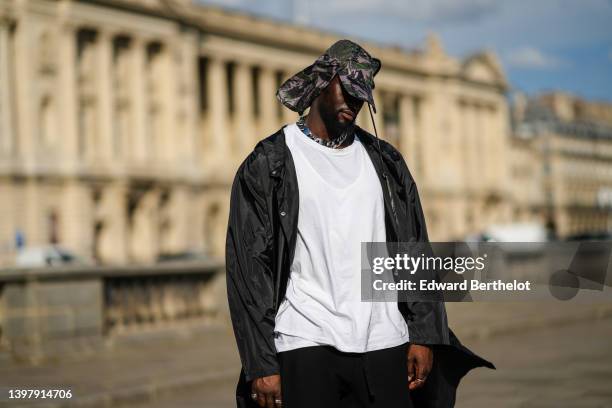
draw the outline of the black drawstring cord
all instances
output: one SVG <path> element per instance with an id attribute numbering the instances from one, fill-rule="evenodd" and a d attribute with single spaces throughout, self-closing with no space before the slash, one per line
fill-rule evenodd
<path id="1" fill-rule="evenodd" d="M 384 170 L 384 165 L 380 146 L 380 142 L 377 134 L 377 130 L 373 114 L 371 105 L 368 103 L 368 107 L 370 116 L 372 123 L 377 144 L 377 148 L 379 155 L 381 167 L 381 170 L 383 170 L 383 176 L 386 181 L 387 177 L 386 173 Z"/>
<path id="2" fill-rule="evenodd" d="M 399 222 L 397 216 L 395 205 L 391 191 L 391 187 L 388 178 L 388 176 L 385 170 L 380 145 L 380 141 L 377 134 L 377 130 L 371 105 L 368 102 L 368 107 L 370 115 L 377 144 L 377 148 L 379 155 L 381 168 L 389 197 L 394 220 L 396 227 L 397 234 L 397 238 L 399 238 L 400 231 L 399 226 Z"/>

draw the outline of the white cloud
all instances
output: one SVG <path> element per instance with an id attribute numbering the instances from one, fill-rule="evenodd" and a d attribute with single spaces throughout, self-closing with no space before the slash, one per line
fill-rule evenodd
<path id="1" fill-rule="evenodd" d="M 532 47 L 521 47 L 506 54 L 505 60 L 509 65 L 517 68 L 532 69 L 553 69 L 562 67 L 567 65 L 567 62 L 560 59 L 552 55 L 548 55 L 536 48 Z"/>

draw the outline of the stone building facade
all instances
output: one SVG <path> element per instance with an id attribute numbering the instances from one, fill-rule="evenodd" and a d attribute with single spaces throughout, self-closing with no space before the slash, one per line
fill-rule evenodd
<path id="1" fill-rule="evenodd" d="M 512 178 L 516 185 L 513 218 L 528 221 L 538 221 L 548 226 L 552 234 L 558 238 L 603 232 L 612 230 L 612 103 L 587 101 L 575 96 L 559 92 L 540 94 L 529 99 L 519 95 L 512 109 L 514 131 L 511 140 L 513 158 L 511 168 Z"/>
<path id="2" fill-rule="evenodd" d="M 230 184 L 237 166 L 259 140 L 297 117 L 274 99 L 277 86 L 291 74 L 311 63 L 323 50 L 341 37 L 301 27 L 198 5 L 185 0 L 0 0 L 0 247 L 0 261 L 9 265 L 14 257 L 16 236 L 24 237 L 26 245 L 57 243 L 105 263 L 151 262 L 161 253 L 204 250 L 219 257 L 223 254 Z M 478 230 L 490 223 L 509 221 L 512 214 L 509 166 L 508 106 L 505 97 L 507 83 L 496 57 L 487 50 L 459 60 L 448 55 L 435 35 L 430 35 L 423 47 L 410 51 L 364 43 L 365 47 L 384 62 L 377 80 L 377 126 L 382 136 L 400 148 L 418 184 L 432 240 L 454 239 Z M 358 123 L 369 131 L 373 127 L 364 113 Z"/>

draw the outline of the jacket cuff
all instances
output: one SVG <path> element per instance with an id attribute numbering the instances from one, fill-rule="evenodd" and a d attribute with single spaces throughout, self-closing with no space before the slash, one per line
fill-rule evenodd
<path id="1" fill-rule="evenodd" d="M 409 341 L 415 344 L 427 345 L 450 344 L 449 337 L 446 313 L 444 303 L 434 302 L 413 302 L 409 304 L 404 304 L 408 309 L 404 315 L 408 327 Z"/>

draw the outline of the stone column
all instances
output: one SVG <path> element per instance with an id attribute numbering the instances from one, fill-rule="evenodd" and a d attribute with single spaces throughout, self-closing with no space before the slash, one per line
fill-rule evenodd
<path id="1" fill-rule="evenodd" d="M 130 260 L 145 263 L 154 261 L 158 253 L 158 249 L 159 235 L 158 237 L 159 215 L 158 209 L 159 203 L 159 191 L 153 188 L 146 191 L 142 191 L 138 199 L 138 203 L 134 211 L 131 222 L 131 229 L 129 233 L 129 242 Z"/>
<path id="2" fill-rule="evenodd" d="M 481 186 L 483 190 L 488 189 L 489 185 L 490 170 L 489 159 L 488 138 L 489 136 L 487 126 L 487 108 L 479 103 L 475 108 L 476 124 L 477 134 L 476 132 L 477 140 L 476 146 L 477 150 L 478 164 L 475 170 L 478 175 L 477 184 Z"/>
<path id="3" fill-rule="evenodd" d="M 487 153 L 486 152 L 489 165 L 487 171 L 489 182 L 489 186 L 493 189 L 497 190 L 499 185 L 496 183 L 500 182 L 497 170 L 497 164 L 502 158 L 498 157 L 497 146 L 497 135 L 495 131 L 495 113 L 492 107 L 488 106 L 485 111 L 486 115 L 485 120 L 485 130 Z"/>
<path id="4" fill-rule="evenodd" d="M 203 147 L 207 153 L 206 157 L 209 162 L 206 167 L 215 174 L 223 171 L 226 161 L 230 154 L 228 134 L 228 118 L 227 81 L 225 69 L 225 61 L 211 55 L 209 62 L 207 84 L 209 107 L 209 134 L 206 139 L 208 143 Z"/>
<path id="5" fill-rule="evenodd" d="M 189 212 L 190 198 L 190 194 L 189 187 L 183 185 L 179 185 L 172 188 L 167 206 L 163 215 L 169 219 L 169 230 L 165 232 L 166 236 L 159 237 L 161 242 L 161 250 L 165 252 L 177 252 L 184 251 L 192 247 L 193 243 L 187 240 L 189 229 L 194 228 Z"/>
<path id="6" fill-rule="evenodd" d="M 476 151 L 477 163 L 474 169 L 476 184 L 484 191 L 487 187 L 488 173 L 490 169 L 489 166 L 489 159 L 487 156 L 488 152 L 487 145 L 487 138 L 485 122 L 486 124 L 486 111 L 482 105 L 479 104 L 474 107 L 474 111 L 476 131 L 475 135 L 476 137 L 476 141 L 475 145 Z"/>
<path id="7" fill-rule="evenodd" d="M 483 185 L 482 181 L 483 181 L 482 167 L 484 162 L 481 156 L 482 152 L 482 142 L 481 144 L 482 131 L 480 127 L 479 108 L 477 104 L 473 102 L 468 105 L 468 116 L 470 117 L 471 125 L 470 138 L 471 153 L 470 151 L 471 158 L 470 162 L 471 170 L 471 186 L 477 190 L 482 190 Z"/>
<path id="8" fill-rule="evenodd" d="M 222 257 L 224 253 L 224 239 L 227 226 L 228 210 L 229 201 L 225 195 L 220 192 L 210 192 L 206 194 L 202 207 L 205 209 L 205 216 L 204 225 L 206 246 L 206 250 L 215 257 Z"/>
<path id="9" fill-rule="evenodd" d="M 477 140 L 476 136 L 477 130 L 475 124 L 475 114 L 473 105 L 467 102 L 464 106 L 464 119 L 466 123 L 466 157 L 467 174 L 466 183 L 468 188 L 472 189 L 475 187 L 477 171 L 476 171 L 478 163 L 478 158 L 476 154 L 477 148 L 476 144 Z M 474 205 L 473 201 L 470 205 Z"/>
<path id="10" fill-rule="evenodd" d="M 179 153 L 179 147 L 181 140 L 187 135 L 181 134 L 176 134 L 177 125 L 177 108 L 179 105 L 177 98 L 177 75 L 178 71 L 171 53 L 175 50 L 175 44 L 174 39 L 171 39 L 162 45 L 160 59 L 158 62 L 161 66 L 159 70 L 161 74 L 156 80 L 160 82 L 161 96 L 159 101 L 162 126 L 160 130 L 158 152 L 164 162 L 173 163 L 178 163 L 175 161 Z"/>
<path id="11" fill-rule="evenodd" d="M 147 137 L 146 132 L 147 122 L 147 98 L 145 86 L 146 72 L 145 70 L 146 46 L 144 39 L 137 37 L 133 37 L 131 41 L 131 48 L 130 50 L 132 59 L 131 70 L 131 79 L 132 87 L 131 92 L 133 125 L 130 144 L 131 148 L 130 156 L 138 163 L 143 163 L 147 158 Z"/>
<path id="12" fill-rule="evenodd" d="M 379 87 L 373 91 L 373 95 L 376 106 L 376 113 L 373 111 L 376 128 L 378 132 L 378 136 L 382 139 L 388 140 L 388 136 L 386 135 L 384 119 L 384 107 L 383 94 Z M 362 110 L 366 117 L 367 129 L 374 135 L 374 126 L 371 119 L 368 109 L 367 103 L 364 103 Z"/>
<path id="13" fill-rule="evenodd" d="M 63 203 L 61 209 L 60 218 L 62 221 L 60 234 L 61 240 L 67 247 L 88 255 L 92 255 L 93 223 L 93 203 L 89 188 L 80 181 L 74 178 L 70 178 L 64 182 Z"/>
<path id="14" fill-rule="evenodd" d="M 419 181 L 423 180 L 424 169 L 425 167 L 424 163 L 425 159 L 424 146 L 426 142 L 425 137 L 425 128 L 423 122 L 424 121 L 423 114 L 423 96 L 413 98 L 414 107 L 415 131 L 415 137 L 412 145 L 414 150 L 415 172 L 414 176 L 417 177 L 416 174 L 418 174 L 418 179 Z"/>
<path id="15" fill-rule="evenodd" d="M 12 110 L 11 95 L 9 89 L 11 86 L 10 71 L 10 47 L 8 35 L 9 22 L 0 18 L 0 156 L 9 155 L 14 151 L 13 140 L 14 135 L 12 125 Z"/>
<path id="16" fill-rule="evenodd" d="M 235 130 L 236 144 L 239 150 L 233 153 L 235 159 L 242 160 L 254 146 L 256 134 L 254 126 L 253 107 L 253 89 L 251 81 L 251 70 L 249 65 L 239 62 L 236 66 L 235 73 L 234 100 L 236 104 L 236 113 L 235 117 L 236 125 Z"/>
<path id="17" fill-rule="evenodd" d="M 59 62 L 60 71 L 59 78 L 61 85 L 59 89 L 60 108 L 65 158 L 64 162 L 69 168 L 73 168 L 79 162 L 77 116 L 78 108 L 77 103 L 76 62 L 76 28 L 69 25 L 64 25 L 60 30 L 59 52 L 60 54 Z"/>
<path id="18" fill-rule="evenodd" d="M 299 118 L 299 117 L 298 113 L 291 110 L 283 106 L 283 122 L 284 124 L 288 124 L 296 122 Z"/>
<path id="19" fill-rule="evenodd" d="M 458 118 L 457 122 L 459 129 L 458 128 L 460 151 L 460 164 L 461 180 L 460 180 L 462 189 L 469 187 L 469 148 L 470 150 L 469 141 L 469 128 L 466 113 L 467 110 L 464 101 L 459 101 L 457 104 Z"/>
<path id="20" fill-rule="evenodd" d="M 435 154 L 439 153 L 436 147 L 438 140 L 437 127 L 438 121 L 436 117 L 434 96 L 431 93 L 426 95 L 420 100 L 419 105 L 421 117 L 420 118 L 419 139 L 420 169 L 419 180 L 422 185 L 435 186 L 436 182 L 435 178 L 430 180 L 428 179 L 431 174 L 437 174 L 435 170 L 438 165 L 437 162 L 438 158 Z M 430 169 L 434 170 L 432 173 Z"/>
<path id="21" fill-rule="evenodd" d="M 178 45 L 180 49 L 181 56 L 180 57 L 181 63 L 178 70 L 179 92 L 180 93 L 179 102 L 182 106 L 181 119 L 182 146 L 181 153 L 181 164 L 192 166 L 196 164 L 200 164 L 202 160 L 201 153 L 200 144 L 198 140 L 198 79 L 197 64 L 193 63 L 198 60 L 197 47 L 197 38 L 195 34 L 191 33 L 182 37 Z"/>
<path id="22" fill-rule="evenodd" d="M 473 222 L 472 226 L 475 231 L 480 231 L 482 224 L 482 204 L 483 178 L 482 170 L 483 161 L 481 156 L 481 129 L 479 128 L 477 107 L 472 101 L 466 105 L 467 110 L 466 114 L 468 122 L 468 144 L 469 188 L 474 193 L 472 200 L 469 204 L 474 209 L 473 214 Z"/>
<path id="23" fill-rule="evenodd" d="M 456 103 L 457 117 L 456 123 L 458 127 L 457 131 L 459 148 L 459 158 L 458 165 L 459 179 L 458 188 L 459 192 L 462 196 L 460 201 L 462 210 L 461 219 L 462 227 L 461 234 L 472 232 L 472 223 L 468 221 L 468 215 L 472 211 L 470 206 L 471 202 L 468 192 L 469 184 L 468 180 L 469 176 L 469 171 L 470 159 L 468 153 L 470 148 L 469 143 L 469 128 L 466 115 L 466 106 L 464 101 L 460 100 Z"/>
<path id="24" fill-rule="evenodd" d="M 503 95 L 498 95 L 498 100 L 494 107 L 495 109 L 493 113 L 494 134 L 496 149 L 496 161 L 497 187 L 502 195 L 502 208 L 504 221 L 509 221 L 512 216 L 511 206 L 508 202 L 507 198 L 510 192 L 509 173 L 510 169 L 509 164 L 509 157 L 508 153 L 510 149 L 509 140 L 510 133 L 509 126 L 509 108 Z"/>
<path id="25" fill-rule="evenodd" d="M 102 220 L 104 224 L 104 229 L 99 239 L 99 253 L 104 263 L 121 264 L 128 261 L 127 228 L 128 223 L 127 216 L 127 194 L 128 190 L 127 185 L 121 181 L 119 182 L 114 182 L 104 189 L 102 207 Z"/>
<path id="26" fill-rule="evenodd" d="M 509 133 L 508 132 L 508 105 L 502 100 L 495 104 L 492 113 L 492 135 L 495 148 L 495 153 L 496 177 L 501 186 L 507 186 L 507 181 L 509 176 L 508 171 L 508 153 L 509 149 L 508 140 Z M 507 187 L 502 188 L 506 191 Z"/>
<path id="27" fill-rule="evenodd" d="M 27 246 L 44 244 L 47 243 L 45 235 L 42 230 L 42 215 L 43 211 L 41 207 L 43 201 L 39 182 L 33 177 L 29 177 L 23 181 L 23 200 L 20 204 L 23 218 L 21 220 L 24 224 L 23 232 L 25 236 Z M 60 235 L 63 240 L 64 235 Z"/>
<path id="28" fill-rule="evenodd" d="M 98 151 L 94 152 L 95 156 L 109 162 L 113 160 L 113 122 L 115 119 L 113 116 L 114 110 L 113 106 L 114 102 L 113 87 L 111 76 L 112 72 L 112 34 L 103 29 L 98 32 L 97 39 L 97 61 L 98 79 L 97 84 L 98 90 L 99 111 L 98 130 L 99 140 Z"/>
<path id="29" fill-rule="evenodd" d="M 15 47 L 15 76 L 14 80 L 17 102 L 15 108 L 17 112 L 17 129 L 19 152 L 19 156 L 25 165 L 30 166 L 34 164 L 35 157 L 34 124 L 32 119 L 35 112 L 36 104 L 32 97 L 32 86 L 36 83 L 36 79 L 31 75 L 35 72 L 32 66 L 33 62 L 32 53 L 32 45 L 29 37 L 33 28 L 27 19 L 23 19 L 16 27 L 14 35 Z M 67 45 L 67 34 L 65 30 L 60 30 L 62 35 L 60 44 L 62 55 L 61 61 L 66 61 L 59 66 L 68 69 L 74 69 L 74 57 L 70 58 L 62 58 L 65 56 L 70 57 L 65 51 Z M 70 139 L 72 127 L 65 128 L 66 133 L 65 138 Z M 69 38 L 74 42 L 74 34 Z M 67 88 L 63 87 L 61 89 L 64 93 Z M 65 124 L 70 127 L 70 122 Z M 74 33 L 71 29 L 69 33 Z M 74 46 L 74 43 L 69 44 Z"/>
<path id="30" fill-rule="evenodd" d="M 356 121 L 357 125 L 366 131 L 374 134 L 373 127 L 367 103 L 364 102 Z M 377 128 L 379 131 L 379 136 L 382 136 L 380 131 L 381 129 L 379 125 L 379 121 L 375 113 L 374 117 L 376 121 Z M 375 99 L 376 103 L 379 104 L 380 101 L 377 99 Z M 377 110 L 381 107 L 377 104 Z"/>
<path id="31" fill-rule="evenodd" d="M 414 143 L 416 134 L 415 133 L 415 128 L 414 105 L 413 98 L 409 95 L 401 94 L 399 97 L 399 143 L 401 152 L 408 164 L 410 171 L 413 172 L 412 165 L 415 161 L 415 153 Z"/>
<path id="32" fill-rule="evenodd" d="M 260 83 L 260 106 L 261 110 L 260 133 L 262 138 L 272 133 L 277 126 L 276 113 L 276 103 L 278 103 L 275 97 L 276 88 L 276 84 L 274 71 L 271 67 L 262 66 L 259 79 Z"/>

